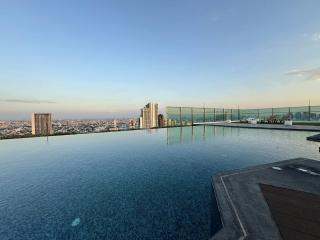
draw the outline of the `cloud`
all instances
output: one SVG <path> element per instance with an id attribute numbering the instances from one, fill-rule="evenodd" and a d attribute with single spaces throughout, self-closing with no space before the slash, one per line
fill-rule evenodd
<path id="1" fill-rule="evenodd" d="M 316 42 L 320 42 L 320 32 L 316 32 L 312 33 L 304 33 L 303 36 L 305 38 L 309 41 Z"/>
<path id="2" fill-rule="evenodd" d="M 294 70 L 287 72 L 287 75 L 296 77 L 301 78 L 304 80 L 309 81 L 320 81 L 320 67 L 318 68 L 311 69 L 305 70 Z"/>
<path id="3" fill-rule="evenodd" d="M 0 99 L 0 102 L 18 103 L 37 104 L 44 104 L 42 103 L 52 104 L 56 103 L 56 102 L 48 100 L 38 100 L 22 99 Z"/>
<path id="4" fill-rule="evenodd" d="M 320 32 L 318 33 L 313 33 L 311 36 L 312 41 L 318 42 L 319 41 L 320 43 Z"/>

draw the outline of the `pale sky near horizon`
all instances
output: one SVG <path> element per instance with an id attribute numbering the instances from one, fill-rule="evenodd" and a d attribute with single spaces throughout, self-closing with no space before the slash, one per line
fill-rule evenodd
<path id="1" fill-rule="evenodd" d="M 43 0 L 1 0 L 0 5 L 0 119 L 30 119 L 30 112 L 52 112 L 56 118 L 92 118 L 137 117 L 141 108 L 149 101 L 158 103 L 163 113 L 165 106 L 205 106 L 250 108 L 307 105 L 310 99 L 312 105 L 320 105 L 320 0 L 259 0 L 227 1 L 205 0 L 164 0 L 160 1 L 146 0 L 86 0 L 55 1 Z"/>

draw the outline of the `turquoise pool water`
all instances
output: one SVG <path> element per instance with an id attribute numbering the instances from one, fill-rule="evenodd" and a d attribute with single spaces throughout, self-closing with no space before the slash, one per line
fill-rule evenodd
<path id="1" fill-rule="evenodd" d="M 35 138 L 0 141 L 0 239 L 118 239 L 207 239 L 221 226 L 211 184 L 212 174 L 225 170 L 298 157 L 307 157 L 320 160 L 319 143 L 306 141 L 306 137 L 314 133 L 300 132 L 206 126 L 191 127 L 94 134 L 52 137 L 47 142 L 46 138 Z"/>

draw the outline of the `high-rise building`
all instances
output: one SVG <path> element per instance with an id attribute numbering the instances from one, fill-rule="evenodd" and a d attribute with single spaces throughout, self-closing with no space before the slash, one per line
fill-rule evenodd
<path id="1" fill-rule="evenodd" d="M 32 134 L 35 135 L 52 135 L 53 133 L 51 117 L 51 113 L 32 113 Z"/>
<path id="2" fill-rule="evenodd" d="M 129 122 L 128 126 L 129 124 L 129 129 L 135 129 L 136 127 L 136 120 L 135 119 L 131 119 L 130 118 Z"/>
<path id="3" fill-rule="evenodd" d="M 165 127 L 165 123 L 163 114 L 159 114 L 158 117 L 158 126 L 161 127 Z"/>
<path id="4" fill-rule="evenodd" d="M 148 103 L 142 110 L 141 108 L 140 124 L 140 128 L 151 128 L 158 127 L 158 104 L 154 103 Z"/>

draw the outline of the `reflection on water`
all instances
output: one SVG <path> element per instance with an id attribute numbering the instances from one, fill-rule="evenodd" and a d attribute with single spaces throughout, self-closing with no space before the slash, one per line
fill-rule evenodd
<path id="1" fill-rule="evenodd" d="M 211 138 L 217 136 L 239 136 L 240 134 L 240 128 L 225 127 L 217 126 L 211 126 L 206 125 L 202 126 L 180 127 L 171 128 L 167 128 L 167 143 L 168 145 L 184 143 L 202 140 L 206 140 L 207 138 Z"/>
<path id="2" fill-rule="evenodd" d="M 206 126 L 189 127 L 79 135 L 50 137 L 48 142 L 43 138 L 16 139 L 0 141 L 0 240 L 22 240 L 65 239 L 71 240 L 82 239 L 101 239 L 116 240 L 120 239 L 141 240 L 157 239 L 206 240 L 220 228 L 221 224 L 212 186 L 212 176 L 218 172 L 286 159 L 300 157 L 319 159 L 319 143 L 307 141 L 306 137 L 317 133 Z"/>

